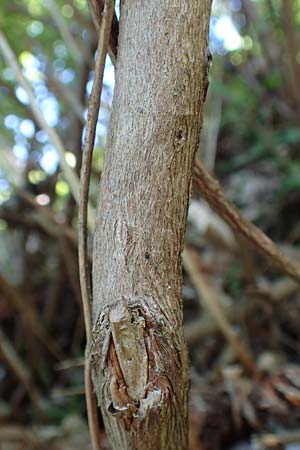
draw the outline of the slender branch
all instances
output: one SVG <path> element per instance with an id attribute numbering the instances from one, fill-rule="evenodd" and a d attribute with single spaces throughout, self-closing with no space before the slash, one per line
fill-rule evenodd
<path id="1" fill-rule="evenodd" d="M 272 264 L 287 274 L 293 279 L 299 283 L 300 281 L 300 265 L 295 262 L 282 253 L 271 239 L 264 234 L 260 229 L 243 217 L 239 210 L 235 206 L 234 204 L 227 199 L 218 181 L 206 170 L 201 162 L 198 159 L 195 164 L 194 178 L 193 181 L 194 185 L 201 195 L 215 212 L 240 236 L 246 239 L 247 242 L 259 252 Z"/>
<path id="2" fill-rule="evenodd" d="M 108 52 L 112 62 L 114 66 L 116 65 L 117 55 L 118 40 L 119 26 L 117 17 L 115 11 L 112 19 L 112 23 L 110 31 Z M 102 18 L 103 18 L 104 0 L 88 0 L 89 7 L 92 13 L 92 17 L 97 30 L 98 29 L 101 28 Z"/>
<path id="3" fill-rule="evenodd" d="M 234 349 L 240 360 L 248 371 L 254 374 L 258 372 L 254 362 L 248 351 L 239 340 L 234 332 L 230 323 L 224 313 L 218 302 L 217 295 L 213 288 L 207 284 L 199 269 L 200 263 L 198 254 L 195 251 L 185 248 L 183 255 L 183 264 L 190 278 L 202 301 L 205 306 L 213 316 L 223 334 L 229 343 Z"/>
<path id="4" fill-rule="evenodd" d="M 87 231 L 89 186 L 91 173 L 92 156 L 100 104 L 106 55 L 107 54 L 111 27 L 112 20 L 114 12 L 114 0 L 107 0 L 103 9 L 98 46 L 94 80 L 88 106 L 88 114 L 86 130 L 83 148 L 83 153 L 80 183 L 80 197 L 78 217 L 78 241 L 79 263 L 80 279 L 83 307 L 86 332 L 87 348 L 91 340 L 92 331 L 91 308 L 91 284 L 88 260 Z M 88 357 L 85 364 L 85 381 L 86 397 L 88 417 L 91 436 L 94 449 L 99 449 L 99 432 L 97 420 L 97 408 L 92 388 L 90 362 Z"/>
<path id="5" fill-rule="evenodd" d="M 83 155 L 80 182 L 80 198 L 78 216 L 78 227 L 79 259 L 82 295 L 84 303 L 87 340 L 89 344 L 91 337 L 91 318 L 90 305 L 91 293 L 87 254 L 87 228 L 89 185 L 90 181 L 92 157 L 97 123 L 100 105 L 100 101 L 103 82 L 103 76 L 107 51 L 112 14 L 114 10 L 114 1 L 107 0 L 103 14 L 103 19 L 99 37 L 95 70 L 95 75 L 88 106 L 88 114 L 85 137 L 83 147 Z"/>

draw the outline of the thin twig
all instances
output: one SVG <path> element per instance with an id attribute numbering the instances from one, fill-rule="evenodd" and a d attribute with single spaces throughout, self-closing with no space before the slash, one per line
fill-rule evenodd
<path id="1" fill-rule="evenodd" d="M 117 56 L 118 42 L 119 25 L 117 17 L 114 11 L 110 32 L 108 53 L 114 66 L 116 65 Z M 103 16 L 104 4 L 104 0 L 87 0 L 92 14 L 92 18 L 94 22 L 95 26 L 97 30 L 101 28 L 101 25 Z"/>
<path id="2" fill-rule="evenodd" d="M 240 360 L 248 371 L 256 375 L 257 370 L 254 362 L 248 351 L 239 340 L 234 332 L 230 323 L 224 313 L 218 302 L 217 295 L 211 286 L 208 285 L 201 273 L 199 269 L 200 267 L 199 257 L 197 253 L 191 249 L 185 248 L 183 255 L 183 265 L 189 276 L 202 301 L 205 306 L 213 316 L 223 334 L 229 343 L 234 349 Z"/>
<path id="3" fill-rule="evenodd" d="M 108 48 L 112 20 L 114 12 L 114 0 L 106 0 L 103 12 L 98 45 L 94 80 L 88 106 L 88 115 L 83 149 L 83 153 L 80 183 L 80 197 L 78 217 L 78 241 L 79 263 L 80 279 L 83 307 L 86 332 L 87 347 L 90 343 L 92 334 L 91 301 L 91 284 L 88 261 L 87 229 L 88 217 L 88 200 L 92 158 L 95 136 L 100 104 L 106 55 Z M 85 365 L 85 380 L 86 398 L 88 417 L 91 436 L 94 449 L 99 449 L 99 431 L 97 417 L 97 408 L 93 392 L 91 378 L 91 371 L 89 358 L 87 358 Z"/>
<path id="4" fill-rule="evenodd" d="M 88 248 L 87 241 L 88 200 L 92 158 L 97 123 L 99 111 L 103 81 L 103 76 L 109 36 L 112 14 L 114 10 L 114 1 L 108 0 L 105 4 L 101 29 L 100 31 L 94 80 L 88 106 L 88 113 L 85 137 L 84 139 L 82 163 L 80 181 L 80 198 L 78 214 L 78 236 L 79 258 L 80 278 L 83 302 L 87 338 L 87 342 L 90 342 L 91 336 L 91 319 L 90 306 L 91 292 L 87 253 Z"/>
<path id="5" fill-rule="evenodd" d="M 269 263 L 275 266 L 299 283 L 300 281 L 300 265 L 295 262 L 282 253 L 271 239 L 264 234 L 260 229 L 243 217 L 241 213 L 232 202 L 227 199 L 217 179 L 215 178 L 206 170 L 201 162 L 198 159 L 195 164 L 195 168 L 193 181 L 194 185 L 198 190 L 202 198 L 204 198 L 212 209 L 232 228 L 232 230 L 242 237 L 267 259 Z"/>

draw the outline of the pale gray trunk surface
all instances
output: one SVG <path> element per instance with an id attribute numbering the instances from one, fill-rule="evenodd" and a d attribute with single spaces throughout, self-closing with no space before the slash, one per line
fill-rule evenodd
<path id="1" fill-rule="evenodd" d="M 188 391 L 189 381 L 188 362 L 182 327 L 182 278 L 181 259 L 194 158 L 198 144 L 202 119 L 202 108 L 207 86 L 208 54 L 207 42 L 211 0 L 183 0 L 179 2 L 168 0 L 124 0 L 122 4 L 115 92 L 98 208 L 94 244 L 93 269 L 93 343 L 91 351 L 94 385 L 112 449 L 173 450 L 188 449 Z"/>

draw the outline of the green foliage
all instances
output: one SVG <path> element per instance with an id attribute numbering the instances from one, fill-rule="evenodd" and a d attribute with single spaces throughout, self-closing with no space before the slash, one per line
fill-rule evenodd
<path id="1" fill-rule="evenodd" d="M 280 193 L 283 198 L 287 196 L 290 192 L 295 191 L 295 190 L 300 191 L 300 161 L 295 161 L 297 162 L 292 162 L 290 163 L 286 174 L 282 181 L 281 186 Z"/>
<path id="2" fill-rule="evenodd" d="M 225 288 L 230 295 L 234 298 L 235 298 L 239 299 L 243 291 L 242 275 L 243 269 L 241 265 L 237 263 L 232 265 L 228 268 L 225 278 Z"/>

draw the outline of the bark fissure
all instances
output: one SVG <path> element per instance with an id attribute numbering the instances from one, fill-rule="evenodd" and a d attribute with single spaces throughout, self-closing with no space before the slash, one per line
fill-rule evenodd
<path id="1" fill-rule="evenodd" d="M 209 56 L 207 41 L 211 0 L 185 0 L 181 2 L 151 0 L 138 2 L 127 0 L 122 4 L 121 12 L 116 82 L 106 156 L 102 175 L 94 241 L 93 288 L 93 338 L 90 352 L 94 384 L 112 449 L 183 449 L 188 449 L 187 399 L 189 383 L 188 362 L 182 327 L 182 275 L 181 260 L 194 159 L 200 136 L 202 109 L 206 91 Z"/>

